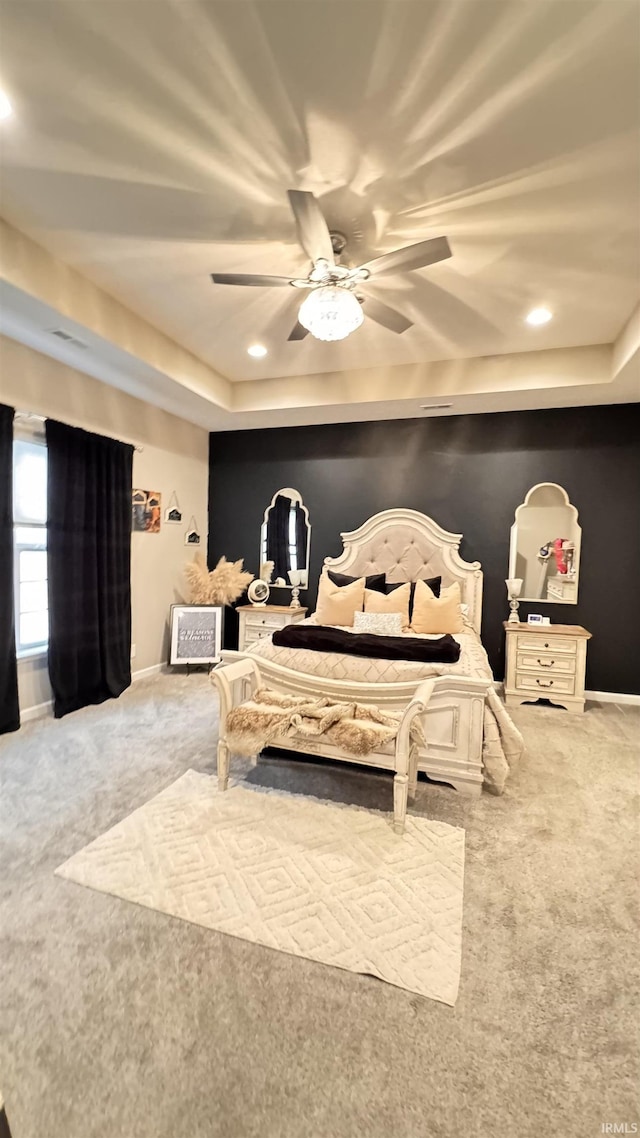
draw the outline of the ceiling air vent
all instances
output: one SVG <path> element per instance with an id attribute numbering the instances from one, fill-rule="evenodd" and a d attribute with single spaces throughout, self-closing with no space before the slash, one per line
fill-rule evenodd
<path id="1" fill-rule="evenodd" d="M 88 345 L 64 329 L 50 329 L 49 333 L 64 342 L 82 349 L 87 349 Z"/>

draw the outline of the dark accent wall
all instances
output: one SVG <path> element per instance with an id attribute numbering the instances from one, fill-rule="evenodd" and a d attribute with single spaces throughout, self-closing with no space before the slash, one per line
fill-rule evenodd
<path id="1" fill-rule="evenodd" d="M 546 480 L 563 485 L 579 512 L 582 542 L 578 605 L 521 604 L 521 620 L 531 611 L 542 611 L 555 623 L 583 624 L 594 636 L 588 647 L 587 689 L 640 694 L 640 404 L 626 405 L 286 428 L 213 434 L 210 438 L 209 559 L 244 557 L 247 569 L 258 570 L 260 525 L 274 491 L 289 485 L 300 491 L 312 522 L 310 588 L 300 599 L 313 609 L 323 558 L 341 553 L 340 532 L 355 529 L 376 511 L 401 506 L 416 509 L 434 518 L 443 528 L 464 534 L 460 552 L 468 560 L 480 560 L 484 571 L 483 638 L 496 678 L 504 676 L 504 636 L 501 622 L 509 615 L 504 581 L 508 573 L 509 537 L 515 509 L 532 485 Z M 273 603 L 288 603 L 290 592 L 272 590 Z M 227 620 L 229 643 L 233 643 L 238 618 Z"/>

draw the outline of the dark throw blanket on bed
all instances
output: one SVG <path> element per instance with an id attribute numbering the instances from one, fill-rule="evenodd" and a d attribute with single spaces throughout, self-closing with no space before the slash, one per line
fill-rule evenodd
<path id="1" fill-rule="evenodd" d="M 448 633 L 434 640 L 397 636 L 383 636 L 360 633 L 353 633 L 331 626 L 292 624 L 274 632 L 272 639 L 274 645 L 289 648 L 302 648 L 314 651 L 340 653 L 373 658 L 431 663 L 452 664 L 458 662 L 461 650 L 459 643 Z"/>

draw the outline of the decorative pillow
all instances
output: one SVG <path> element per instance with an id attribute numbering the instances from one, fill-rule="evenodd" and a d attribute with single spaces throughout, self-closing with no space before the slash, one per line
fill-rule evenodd
<path id="1" fill-rule="evenodd" d="M 400 612 L 386 613 L 365 612 L 354 613 L 354 633 L 367 633 L 382 636 L 400 636 L 402 632 L 402 616 Z"/>
<path id="2" fill-rule="evenodd" d="M 386 578 L 384 573 L 365 576 L 366 588 L 382 593 L 385 593 Z M 327 573 L 330 579 L 334 584 L 342 587 L 355 582 L 359 578 L 344 574 L 328 569 Z"/>
<path id="3" fill-rule="evenodd" d="M 362 611 L 365 591 L 365 578 L 363 577 L 344 587 L 336 586 L 325 573 L 320 576 L 316 609 L 316 619 L 319 624 L 344 626 L 349 627 L 354 625 L 354 611 Z"/>
<path id="4" fill-rule="evenodd" d="M 379 613 L 391 613 L 400 612 L 402 620 L 403 629 L 408 629 L 410 624 L 409 611 L 409 606 L 411 590 L 411 583 L 406 583 L 395 590 L 389 595 L 382 594 L 365 588 L 364 603 L 364 612 Z"/>
<path id="5" fill-rule="evenodd" d="M 430 579 L 423 579 L 424 582 L 432 591 L 437 599 L 440 594 L 442 579 L 440 575 Z M 415 581 L 411 585 L 411 593 L 409 609 L 410 618 L 413 610 L 415 587 Z M 395 590 L 399 587 L 398 583 L 387 582 L 384 591 L 388 594 Z"/>
<path id="6" fill-rule="evenodd" d="M 440 591 L 440 597 L 436 598 L 432 590 L 422 581 L 417 581 L 415 591 L 411 627 L 412 632 L 424 634 L 451 634 L 463 632 L 460 587 L 458 581 Z"/>

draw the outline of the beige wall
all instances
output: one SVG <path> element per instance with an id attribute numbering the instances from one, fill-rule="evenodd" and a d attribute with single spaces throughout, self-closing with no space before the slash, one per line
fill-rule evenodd
<path id="1" fill-rule="evenodd" d="M 9 339 L 0 336 L 0 400 L 22 411 L 28 411 L 141 445 L 143 449 L 134 453 L 133 484 L 162 493 L 163 511 L 175 489 L 183 516 L 184 525 L 162 525 L 160 534 L 132 533 L 132 639 L 137 651 L 131 666 L 135 672 L 167 661 L 168 644 L 168 616 L 170 604 L 184 599 L 183 568 L 194 552 L 184 545 L 184 537 L 191 515 L 195 515 L 202 539 L 201 548 L 206 551 L 208 512 L 208 432 L 171 415 Z M 47 701 L 50 695 L 45 657 L 20 660 L 19 671 L 21 708 L 25 709 Z"/>

